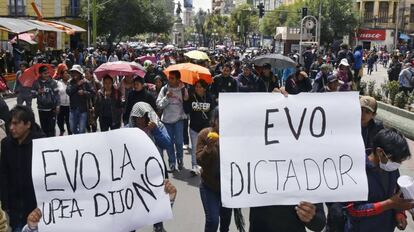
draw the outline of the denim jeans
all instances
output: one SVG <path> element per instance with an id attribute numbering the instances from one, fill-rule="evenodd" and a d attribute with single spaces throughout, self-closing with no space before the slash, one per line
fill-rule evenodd
<path id="1" fill-rule="evenodd" d="M 165 123 L 165 126 L 172 141 L 175 146 L 176 156 L 176 157 L 178 160 L 182 160 L 183 158 L 183 120 L 182 120 L 177 121 L 177 122 L 169 124 L 170 123 Z M 175 159 L 174 162 L 173 164 L 175 164 Z"/>
<path id="2" fill-rule="evenodd" d="M 174 149 L 174 145 L 171 139 L 165 126 L 161 124 L 161 125 L 153 130 L 152 130 L 151 134 L 154 139 L 155 146 L 156 145 L 160 150 L 161 156 L 163 150 L 166 150 L 168 155 L 168 160 L 170 164 L 175 164 L 176 161 Z"/>
<path id="3" fill-rule="evenodd" d="M 197 141 L 198 135 L 199 133 L 195 131 L 190 128 L 190 132 L 191 146 L 191 157 L 192 165 L 193 167 L 197 165 L 196 154 L 195 155 L 196 151 Z"/>
<path id="4" fill-rule="evenodd" d="M 222 207 L 220 197 L 220 193 L 214 191 L 204 184 L 202 182 L 200 185 L 200 194 L 205 214 L 205 227 L 204 232 L 217 232 L 220 223 L 220 232 L 229 232 L 229 227 L 231 220 L 232 209 Z"/>
<path id="5" fill-rule="evenodd" d="M 69 118 L 71 130 L 73 134 L 81 134 L 85 133 L 86 129 L 87 119 L 87 112 L 80 112 L 79 109 L 71 109 Z"/>

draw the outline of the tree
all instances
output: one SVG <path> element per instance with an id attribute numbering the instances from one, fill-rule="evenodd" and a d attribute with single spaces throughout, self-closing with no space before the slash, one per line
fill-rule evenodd
<path id="1" fill-rule="evenodd" d="M 319 16 L 319 3 L 321 1 L 322 5 L 321 30 L 321 43 L 331 43 L 336 39 L 340 39 L 345 35 L 349 35 L 357 27 L 357 18 L 355 13 L 353 10 L 353 5 L 352 0 L 300 0 L 295 2 L 296 3 L 287 6 L 283 5 L 274 11 L 267 13 L 264 18 L 260 26 L 261 33 L 268 35 L 274 35 L 277 26 L 299 27 L 301 18 L 300 10 L 304 7 L 308 7 L 308 15 Z"/>
<path id="2" fill-rule="evenodd" d="M 251 32 L 258 32 L 259 22 L 258 13 L 256 8 L 252 9 L 250 5 L 248 4 L 243 4 L 239 6 L 232 12 L 230 19 L 230 31 L 235 35 L 239 35 L 242 40 L 245 40 L 248 33 Z"/>
<path id="3" fill-rule="evenodd" d="M 105 36 L 110 49 L 115 39 L 120 39 L 124 36 L 134 36 L 138 34 L 151 32 L 154 33 L 163 33 L 167 32 L 171 29 L 173 20 L 172 21 L 172 16 L 166 13 L 166 6 L 163 0 L 113 0 L 109 1 L 105 0 L 97 0 L 98 9 L 97 10 L 98 17 L 97 22 L 97 30 L 98 36 Z"/>

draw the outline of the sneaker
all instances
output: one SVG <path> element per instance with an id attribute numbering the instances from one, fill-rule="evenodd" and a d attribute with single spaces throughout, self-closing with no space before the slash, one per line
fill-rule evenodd
<path id="1" fill-rule="evenodd" d="M 170 172 L 175 172 L 176 170 L 176 169 L 174 164 L 170 164 L 169 167 L 170 168 Z"/>
<path id="2" fill-rule="evenodd" d="M 189 145 L 185 144 L 187 145 L 183 145 L 183 149 L 185 150 L 189 150 Z"/>
<path id="3" fill-rule="evenodd" d="M 177 160 L 178 165 L 178 169 L 181 171 L 184 167 L 183 162 L 183 160 L 179 160 L 181 159 Z"/>

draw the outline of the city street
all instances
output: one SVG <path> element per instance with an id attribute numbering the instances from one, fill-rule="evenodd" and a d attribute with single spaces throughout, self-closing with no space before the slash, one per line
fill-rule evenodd
<path id="1" fill-rule="evenodd" d="M 165 227 L 167 231 L 177 232 L 180 231 L 193 231 L 195 232 L 203 230 L 204 222 L 204 214 L 198 187 L 200 181 L 200 177 L 193 177 L 188 169 L 186 169 L 172 176 L 172 181 L 179 191 L 173 208 L 174 220 L 171 220 L 165 223 Z M 365 81 L 374 80 L 380 83 L 384 82 L 387 77 L 386 69 L 381 66 L 378 67 L 378 72 L 373 71 L 373 75 L 369 76 L 364 76 L 363 80 Z M 401 174 L 404 174 L 414 176 L 414 159 L 407 160 L 409 161 L 404 162 L 401 168 Z M 191 157 L 187 150 L 185 153 L 185 168 L 191 168 Z M 407 231 L 414 232 L 414 223 L 409 215 L 409 225 Z M 16 104 L 15 98 L 11 98 L 6 100 L 10 108 Z M 246 224 L 246 228 L 248 228 L 248 216 L 249 210 L 245 209 L 243 212 Z M 150 227 L 139 230 L 143 232 L 151 232 L 152 228 Z M 412 151 L 414 151 L 414 141 L 409 141 L 410 146 Z M 232 221 L 231 231 L 236 231 L 236 227 Z M 36 110 L 36 100 L 33 105 Z M 37 110 L 36 113 L 36 120 L 38 121 Z"/>

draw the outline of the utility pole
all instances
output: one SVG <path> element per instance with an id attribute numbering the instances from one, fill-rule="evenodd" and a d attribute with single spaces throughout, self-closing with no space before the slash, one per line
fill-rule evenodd
<path id="1" fill-rule="evenodd" d="M 321 25 L 322 9 L 322 0 L 319 0 L 319 10 L 318 23 L 319 25 L 317 29 L 317 34 L 318 36 L 317 41 L 319 45 L 319 48 L 317 49 L 320 49 L 321 43 Z"/>
<path id="2" fill-rule="evenodd" d="M 397 49 L 398 41 L 398 30 L 399 22 L 398 24 L 399 20 L 399 5 L 400 1 L 397 1 L 396 17 L 395 22 L 395 26 L 394 43 L 394 50 Z"/>
<path id="3" fill-rule="evenodd" d="M 87 0 L 87 21 L 88 25 L 87 30 L 88 36 L 87 34 L 88 46 L 89 48 L 91 45 L 91 31 L 90 14 L 91 13 L 90 10 L 90 0 Z"/>
<path id="4" fill-rule="evenodd" d="M 92 8 L 93 13 L 92 17 L 93 23 L 93 32 L 92 41 L 95 48 L 96 44 L 97 40 L 96 41 L 97 35 L 97 0 L 93 0 L 93 4 Z"/>

